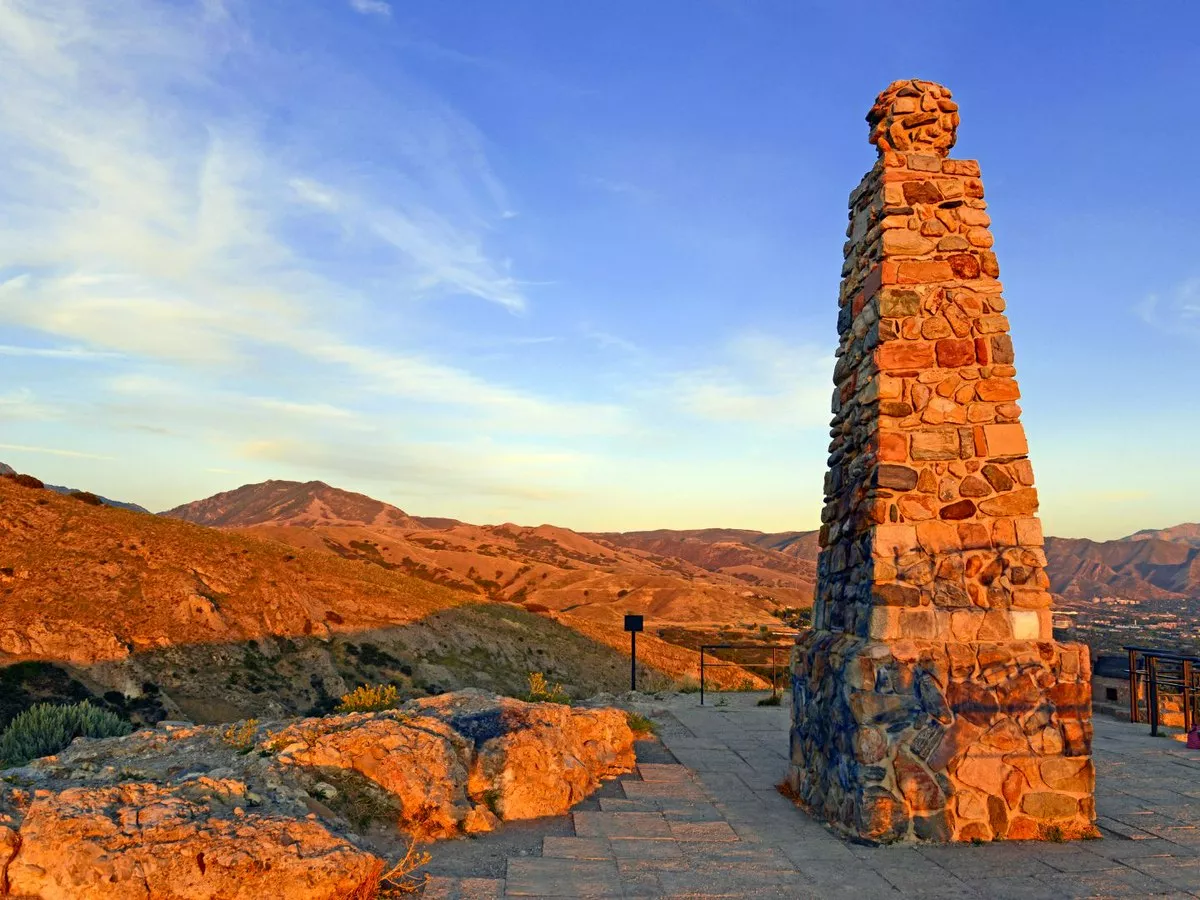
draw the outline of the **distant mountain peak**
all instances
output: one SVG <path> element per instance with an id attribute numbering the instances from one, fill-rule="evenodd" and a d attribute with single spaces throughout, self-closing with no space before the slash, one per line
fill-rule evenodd
<path id="1" fill-rule="evenodd" d="M 257 525 L 311 526 L 316 525 L 393 525 L 418 529 L 424 527 L 423 523 L 396 507 L 362 494 L 336 488 L 317 480 L 302 482 L 272 479 L 259 483 L 249 484 L 165 511 L 162 515 L 213 527 L 247 527 Z"/>
<path id="2" fill-rule="evenodd" d="M 1143 529 L 1121 540 L 1136 541 L 1157 540 L 1187 544 L 1193 547 L 1200 547 L 1200 523 L 1185 523 L 1161 529 Z"/>

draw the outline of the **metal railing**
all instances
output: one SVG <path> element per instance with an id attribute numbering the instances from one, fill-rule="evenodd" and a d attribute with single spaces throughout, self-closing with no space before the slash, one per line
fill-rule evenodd
<path id="1" fill-rule="evenodd" d="M 1141 705 L 1144 696 L 1147 720 L 1151 728 L 1151 735 L 1157 736 L 1161 719 L 1160 698 L 1163 693 L 1181 695 L 1184 731 L 1190 731 L 1200 718 L 1200 657 L 1171 651 L 1134 646 L 1124 646 L 1128 656 L 1130 691 L 1130 722 L 1141 722 Z"/>
<path id="2" fill-rule="evenodd" d="M 706 690 L 706 675 L 708 669 L 721 668 L 737 668 L 745 670 L 763 669 L 771 671 L 771 681 L 772 697 L 779 696 L 779 675 L 781 671 L 779 651 L 782 651 L 782 674 L 789 672 L 787 666 L 794 643 L 781 644 L 764 642 L 732 642 L 734 643 L 706 644 L 700 647 L 700 704 L 704 705 Z M 710 652 L 716 650 L 743 650 L 770 651 L 770 663 L 762 663 L 706 662 L 706 651 L 714 659 L 723 659 Z"/>

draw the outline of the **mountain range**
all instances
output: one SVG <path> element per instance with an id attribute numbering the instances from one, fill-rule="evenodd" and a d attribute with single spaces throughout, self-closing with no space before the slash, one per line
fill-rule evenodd
<path id="1" fill-rule="evenodd" d="M 473 525 L 452 519 L 413 516 L 390 504 L 318 482 L 270 481 L 250 484 L 152 516 L 36 489 L 37 481 L 2 469 L 0 504 L 0 663 L 37 659 L 64 665 L 97 690 L 124 691 L 143 682 L 162 690 L 168 711 L 208 719 L 244 714 L 296 712 L 328 702 L 341 689 L 372 678 L 402 683 L 413 693 L 480 682 L 514 691 L 528 672 L 544 670 L 580 692 L 619 688 L 627 661 L 621 617 L 628 612 L 646 615 L 648 630 L 639 644 L 640 657 L 657 684 L 696 676 L 698 644 L 720 638 L 786 633 L 791 614 L 810 606 L 816 579 L 817 533 L 714 529 L 581 533 L 551 525 Z M 1200 602 L 1200 525 L 1181 525 L 1106 542 L 1052 537 L 1045 543 L 1053 592 L 1073 610 L 1111 597 L 1187 610 Z M 724 669 L 719 677 L 754 680 L 751 672 Z"/>

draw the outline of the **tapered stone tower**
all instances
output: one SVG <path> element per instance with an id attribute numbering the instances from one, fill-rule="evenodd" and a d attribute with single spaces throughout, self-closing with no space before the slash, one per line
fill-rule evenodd
<path id="1" fill-rule="evenodd" d="M 794 653 L 790 783 L 805 805 L 847 835 L 878 841 L 1070 838 L 1092 833 L 1094 818 L 1088 649 L 1083 645 L 1055 643 L 1037 499 L 1020 413 L 1012 343 L 977 162 L 948 159 L 960 116 L 948 90 L 929 81 L 897 81 L 880 95 L 867 117 L 880 158 L 852 194 L 841 287 L 832 429 L 812 634 L 802 637 Z"/>

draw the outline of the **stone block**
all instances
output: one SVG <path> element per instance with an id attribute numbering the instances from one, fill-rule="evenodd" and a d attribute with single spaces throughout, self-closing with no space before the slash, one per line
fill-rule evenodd
<path id="1" fill-rule="evenodd" d="M 1028 446 L 1023 428 L 1018 422 L 1008 424 L 991 424 L 982 426 L 984 431 L 987 448 L 987 454 L 994 457 L 1021 456 L 1028 453 Z"/>
<path id="2" fill-rule="evenodd" d="M 947 460 L 959 458 L 960 446 L 959 436 L 956 429 L 929 429 L 911 433 L 911 459 L 921 461 Z"/>

